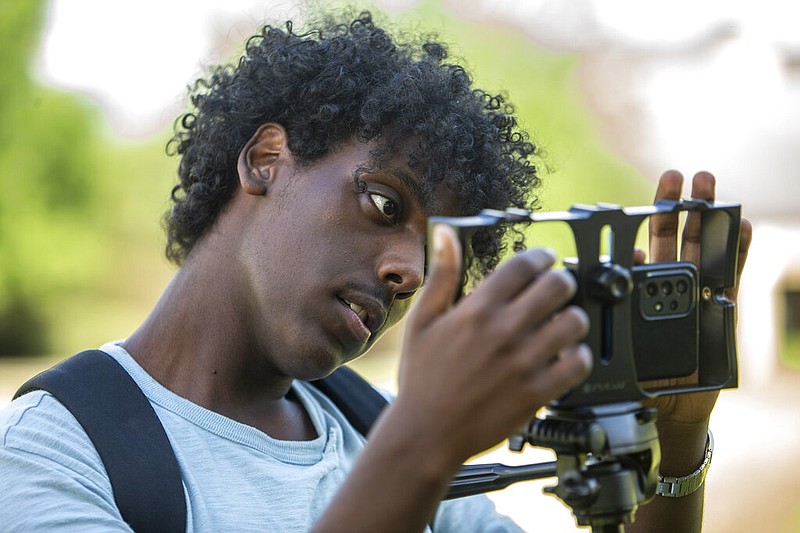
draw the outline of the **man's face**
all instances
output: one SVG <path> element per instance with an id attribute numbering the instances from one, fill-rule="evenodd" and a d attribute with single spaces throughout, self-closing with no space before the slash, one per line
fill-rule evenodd
<path id="1" fill-rule="evenodd" d="M 243 237 L 243 260 L 251 289 L 251 306 L 261 318 L 253 321 L 259 352 L 267 354 L 280 372 L 299 379 L 316 379 L 365 352 L 388 327 L 395 324 L 408 310 L 412 296 L 422 286 L 425 261 L 425 250 L 428 200 L 415 191 L 416 176 L 410 173 L 403 158 L 399 157 L 375 171 L 364 171 L 370 164 L 370 145 L 353 141 L 309 166 L 292 166 L 292 171 L 279 174 L 252 210 Z"/>

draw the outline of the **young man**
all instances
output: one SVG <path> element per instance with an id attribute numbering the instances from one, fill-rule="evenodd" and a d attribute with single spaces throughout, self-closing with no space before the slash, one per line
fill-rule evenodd
<path id="1" fill-rule="evenodd" d="M 174 205 L 167 217 L 168 255 L 181 267 L 146 321 L 127 340 L 103 347 L 133 378 L 155 408 L 178 458 L 187 504 L 188 531 L 420 531 L 433 520 L 435 531 L 516 531 L 483 497 L 440 503 L 450 479 L 467 458 L 498 443 L 522 425 L 539 408 L 581 381 L 591 369 L 591 354 L 581 340 L 589 327 L 583 310 L 566 305 L 576 289 L 572 277 L 550 269 L 555 259 L 542 249 L 522 253 L 492 274 L 467 298 L 451 306 L 461 275 L 461 251 L 453 234 L 441 226 L 434 231 L 432 270 L 425 274 L 428 215 L 467 215 L 484 208 L 534 207 L 531 191 L 538 181 L 531 159 L 535 152 L 502 99 L 474 88 L 462 67 L 446 63 L 444 46 L 431 42 L 399 43 L 364 14 L 349 22 L 326 21 L 309 34 L 268 26 L 250 41 L 239 65 L 219 68 L 197 83 L 191 99 L 195 109 L 183 118 L 171 146 L 181 157 L 179 185 L 173 190 Z M 102 463 L 77 421 L 49 394 L 35 391 L 16 400 L 2 413 L 0 460 L 0 522 L 12 530 L 126 531 Z M 406 313 L 418 292 L 403 348 L 399 393 L 365 441 L 329 399 L 305 382 L 322 378 L 361 354 Z M 665 474 L 689 474 L 702 460 L 713 394 L 671 399 L 659 406 Z M 649 531 L 699 529 L 702 490 L 688 497 L 649 505 L 635 525 Z M 495 266 L 503 235 L 494 228 L 476 234 L 469 274 L 479 277 Z M 654 222 L 653 260 L 675 259 L 676 226 L 671 218 Z M 683 181 L 679 173 L 666 173 L 656 198 L 678 198 Z M 713 176 L 701 173 L 694 179 L 693 196 L 714 199 Z M 699 228 L 691 224 L 686 236 L 690 244 Z M 745 227 L 742 250 L 745 255 L 750 234 Z M 696 258 L 697 248 L 690 245 L 687 258 Z"/>

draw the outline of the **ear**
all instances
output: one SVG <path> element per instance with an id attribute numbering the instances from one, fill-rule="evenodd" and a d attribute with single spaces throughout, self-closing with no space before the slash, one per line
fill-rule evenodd
<path id="1" fill-rule="evenodd" d="M 237 168 L 241 187 L 247 194 L 256 195 L 265 195 L 269 185 L 273 180 L 281 162 L 292 157 L 288 151 L 287 136 L 285 129 L 277 123 L 264 123 L 256 132 L 246 144 L 240 152 L 237 164 Z"/>

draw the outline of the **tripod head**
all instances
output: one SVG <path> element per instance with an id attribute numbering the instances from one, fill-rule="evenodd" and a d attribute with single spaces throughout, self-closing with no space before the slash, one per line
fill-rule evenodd
<path id="1" fill-rule="evenodd" d="M 536 418 L 518 435 L 510 440 L 510 449 L 520 452 L 525 443 L 554 449 L 557 456 L 556 467 L 557 485 L 545 488 L 545 492 L 555 495 L 571 508 L 578 524 L 582 526 L 591 526 L 593 531 L 621 531 L 622 524 L 632 522 L 637 507 L 653 498 L 656 490 L 660 460 L 660 448 L 655 424 L 656 414 L 655 409 L 643 407 L 638 401 L 577 408 L 564 408 L 554 407 L 547 410 L 543 418 Z"/>
<path id="2" fill-rule="evenodd" d="M 583 408 L 555 407 L 548 408 L 543 417 L 534 419 L 517 434 L 509 438 L 509 449 L 520 452 L 526 444 L 554 449 L 557 461 L 518 466 L 495 464 L 465 465 L 452 481 L 446 500 L 502 489 L 516 482 L 557 476 L 558 485 L 545 488 L 545 492 L 556 496 L 569 506 L 579 526 L 589 526 L 596 532 L 622 532 L 623 524 L 632 522 L 637 508 L 654 497 L 658 481 L 658 469 L 660 462 L 660 447 L 655 423 L 656 413 L 654 409 L 645 407 L 639 402 L 623 402 Z"/>

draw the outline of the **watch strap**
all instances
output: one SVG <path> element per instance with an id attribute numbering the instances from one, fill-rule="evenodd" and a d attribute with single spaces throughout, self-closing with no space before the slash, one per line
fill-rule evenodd
<path id="1" fill-rule="evenodd" d="M 693 472 L 687 476 L 679 477 L 669 477 L 659 475 L 659 480 L 656 490 L 656 494 L 667 497 L 682 497 L 691 494 L 700 488 L 704 483 L 711 461 L 714 445 L 713 435 L 710 430 L 708 432 L 705 455 L 702 464 Z"/>

